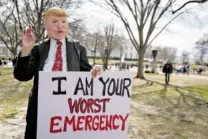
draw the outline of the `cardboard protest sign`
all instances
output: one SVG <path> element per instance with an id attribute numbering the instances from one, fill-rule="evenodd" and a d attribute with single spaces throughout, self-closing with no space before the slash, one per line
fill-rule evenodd
<path id="1" fill-rule="evenodd" d="M 127 72 L 105 72 L 100 76 L 93 79 L 89 72 L 40 72 L 39 77 L 38 109 L 38 111 L 37 139 L 127 139 L 128 122 L 130 110 L 130 102 L 132 87 L 132 80 L 131 73 Z"/>

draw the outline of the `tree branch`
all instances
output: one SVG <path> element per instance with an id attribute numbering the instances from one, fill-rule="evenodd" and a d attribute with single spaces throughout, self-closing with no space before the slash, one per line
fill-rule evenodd
<path id="1" fill-rule="evenodd" d="M 146 16 L 146 18 L 144 18 L 144 23 L 143 24 L 145 25 L 149 17 L 151 12 L 152 12 L 154 5 L 155 4 L 153 4 L 149 6 Z"/>
<path id="2" fill-rule="evenodd" d="M 173 2 L 171 1 L 173 0 L 169 0 L 166 5 L 165 7 L 161 12 L 155 22 L 156 24 L 159 20 L 169 8 L 170 7 L 171 7 Z"/>
<path id="3" fill-rule="evenodd" d="M 197 0 L 192 0 L 190 1 L 189 1 L 183 4 L 182 6 L 175 10 L 172 10 L 172 14 L 174 14 L 179 11 L 187 5 L 191 3 L 203 3 L 208 1 L 208 0 L 199 0 L 201 1 Z"/>
<path id="4" fill-rule="evenodd" d="M 135 47 L 138 52 L 138 50 L 139 46 L 137 40 L 136 40 L 131 28 L 129 25 L 128 21 L 127 20 L 120 11 L 120 10 L 114 2 L 113 0 L 110 0 L 110 4 L 107 0 L 105 0 L 108 5 L 112 8 L 114 9 L 117 14 L 117 15 L 122 21 L 126 29 L 130 39 L 132 43 Z"/>
<path id="5" fill-rule="evenodd" d="M 9 46 L 8 44 L 2 36 L 0 34 L 0 38 L 1 40 L 12 53 L 12 50 Z"/>
<path id="6" fill-rule="evenodd" d="M 6 27 L 5 28 L 5 24 L 6 22 L 2 24 L 2 27 L 4 31 L 8 37 L 10 41 L 11 45 L 12 44 L 12 40 L 11 42 L 12 38 L 10 34 L 9 34 Z M 0 22 L 2 23 L 1 19 Z"/>
<path id="7" fill-rule="evenodd" d="M 18 20 L 19 24 L 18 24 L 21 31 L 23 31 L 23 28 L 21 22 L 20 17 L 19 13 L 20 14 L 18 2 L 18 0 L 15 0 L 15 4 L 17 15 Z"/>
<path id="8" fill-rule="evenodd" d="M 147 46 L 148 48 L 150 46 L 153 41 L 157 38 L 168 25 L 179 16 L 184 13 L 184 11 L 182 12 L 177 15 L 166 24 L 155 36 L 149 43 Z"/>
<path id="9" fill-rule="evenodd" d="M 136 9 L 136 7 L 139 7 L 135 5 L 137 5 L 137 4 L 135 0 L 134 0 L 135 14 L 128 0 L 124 0 L 124 1 L 128 8 L 131 12 L 133 16 L 136 23 L 137 28 L 139 31 L 140 26 L 138 22 L 138 17 L 137 14 L 138 16 Z"/>

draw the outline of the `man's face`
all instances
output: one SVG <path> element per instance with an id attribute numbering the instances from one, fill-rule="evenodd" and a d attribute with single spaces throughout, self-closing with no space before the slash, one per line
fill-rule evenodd
<path id="1" fill-rule="evenodd" d="M 45 27 L 47 31 L 48 36 L 53 39 L 59 39 L 57 40 L 63 39 L 67 36 L 68 30 L 68 25 L 67 18 L 65 17 L 52 16 L 48 16 L 45 20 Z"/>

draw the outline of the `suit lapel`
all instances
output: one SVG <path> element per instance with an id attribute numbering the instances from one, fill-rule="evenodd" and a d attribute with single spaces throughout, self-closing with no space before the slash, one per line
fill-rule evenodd
<path id="1" fill-rule="evenodd" d="M 39 47 L 40 59 L 40 63 L 39 70 L 42 71 L 45 63 L 45 61 L 48 56 L 49 51 L 50 47 L 50 39 L 40 45 Z"/>
<path id="2" fill-rule="evenodd" d="M 66 38 L 66 52 L 67 60 L 66 58 L 67 64 L 67 70 L 70 71 L 71 71 L 73 67 L 72 66 L 72 57 L 73 47 L 73 43 L 68 41 Z"/>
<path id="3" fill-rule="evenodd" d="M 47 59 L 50 47 L 50 38 L 49 40 L 43 43 L 39 46 L 40 59 L 40 63 L 39 70 L 42 71 L 44 67 L 45 61 Z M 73 44 L 70 40 L 69 42 L 68 39 L 65 39 L 66 43 L 66 57 L 67 67 L 67 71 L 72 71 L 73 69 L 72 57 L 73 53 Z"/>

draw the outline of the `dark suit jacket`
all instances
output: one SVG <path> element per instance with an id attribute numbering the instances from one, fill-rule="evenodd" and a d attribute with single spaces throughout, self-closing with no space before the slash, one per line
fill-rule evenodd
<path id="1" fill-rule="evenodd" d="M 42 71 L 44 66 L 45 61 L 48 56 L 50 45 L 50 40 L 46 41 L 41 43 L 41 44 L 34 46 L 29 56 L 22 57 L 18 56 L 16 63 L 14 67 L 14 76 L 17 80 L 22 81 L 28 81 L 32 79 L 34 76 L 33 86 L 29 99 L 27 114 L 26 120 L 28 125 L 33 125 L 29 127 L 36 128 L 37 121 L 37 117 L 38 89 L 38 75 L 39 71 Z M 72 41 L 71 42 L 66 39 L 66 51 L 67 59 L 66 57 L 67 63 L 67 70 L 70 71 L 90 71 L 92 67 L 91 66 L 88 61 L 87 55 L 86 54 L 86 49 L 82 46 L 80 44 L 79 48 L 80 54 L 80 58 L 77 54 L 74 45 Z M 35 131 L 36 133 L 36 129 L 31 129 Z"/>
<path id="2" fill-rule="evenodd" d="M 173 72 L 173 68 L 172 64 L 166 63 L 163 68 L 163 73 L 172 73 Z"/>

